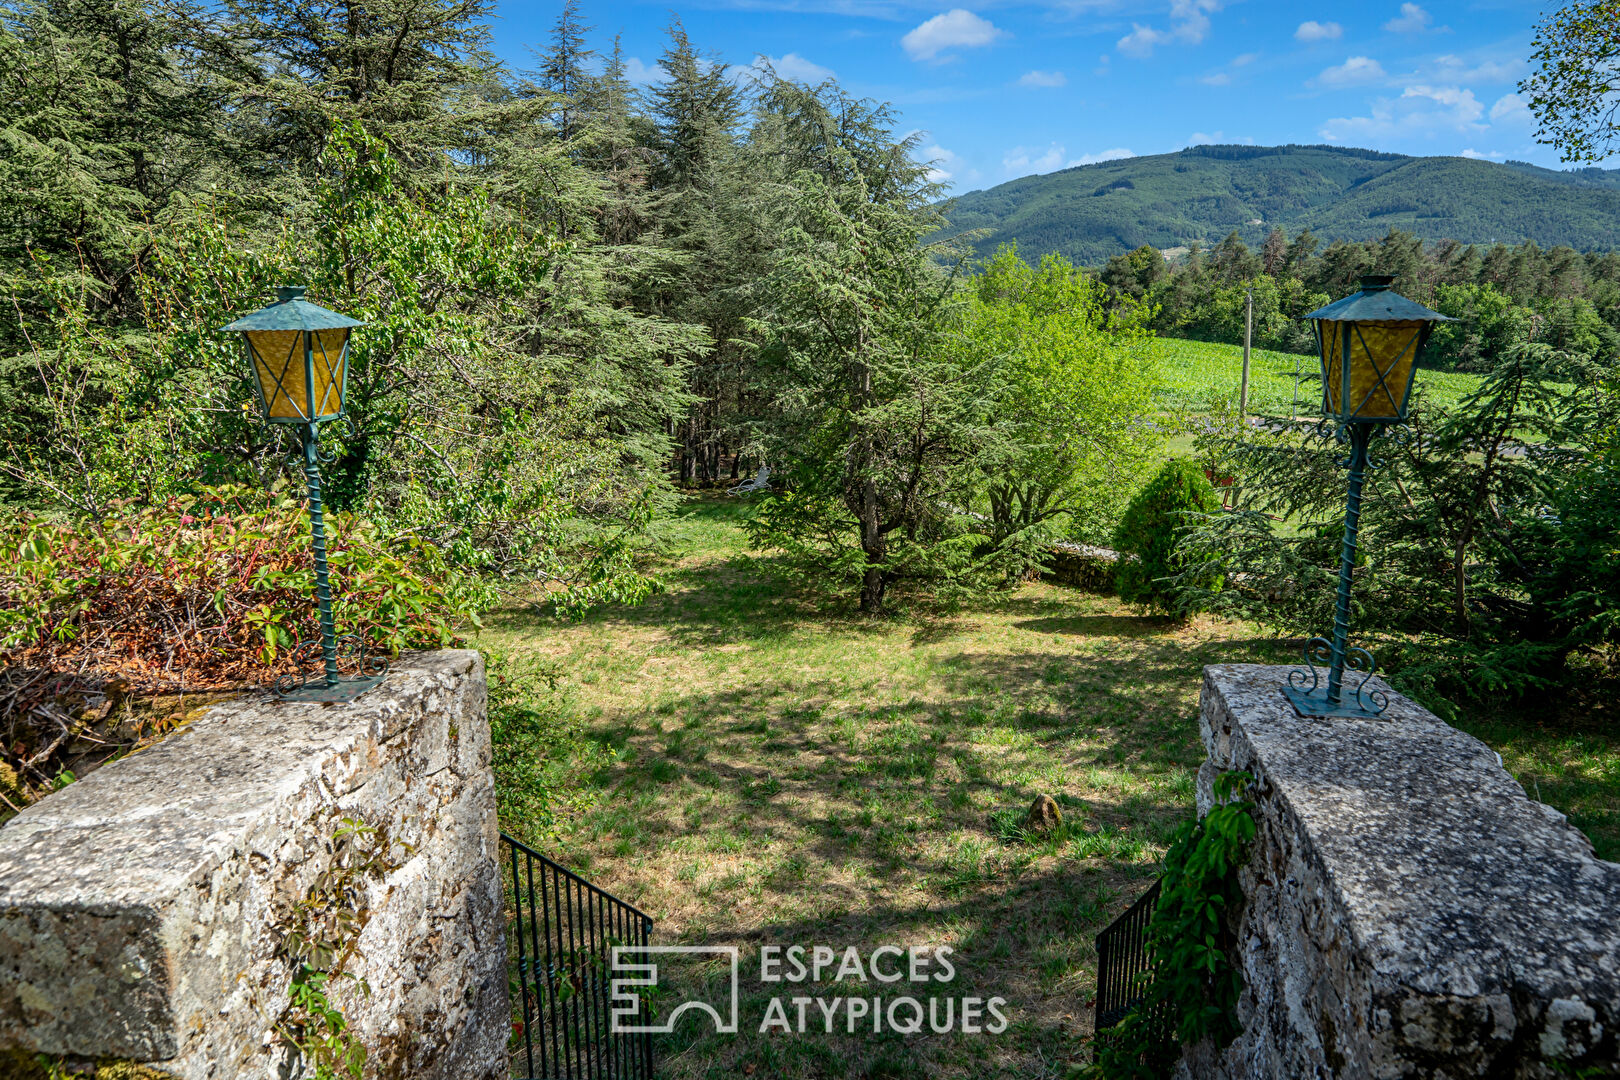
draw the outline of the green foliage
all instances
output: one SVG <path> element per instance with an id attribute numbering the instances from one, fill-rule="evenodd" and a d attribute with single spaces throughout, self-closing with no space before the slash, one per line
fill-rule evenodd
<path id="1" fill-rule="evenodd" d="M 1176 551 L 1179 538 L 1194 526 L 1194 515 L 1215 513 L 1221 502 L 1200 466 L 1189 459 L 1170 460 L 1132 499 L 1113 533 L 1112 544 L 1121 556 L 1116 573 L 1116 587 L 1122 599 L 1161 606 L 1171 602 L 1167 582 L 1185 568 Z M 1207 570 L 1201 578 L 1207 589 L 1218 592 L 1223 578 L 1218 570 Z"/>
<path id="2" fill-rule="evenodd" d="M 1521 695 L 1577 681 L 1573 663 L 1606 664 L 1617 639 L 1613 612 L 1620 601 L 1613 549 L 1614 437 L 1619 401 L 1598 382 L 1595 366 L 1542 345 L 1520 345 L 1486 374 L 1474 391 L 1449 404 L 1436 404 L 1419 392 L 1410 420 L 1410 436 L 1375 444 L 1361 520 L 1360 544 L 1367 557 L 1354 571 L 1352 625 L 1401 687 L 1444 715 L 1456 716 L 1458 703 Z M 1185 568 L 1172 587 L 1178 603 L 1244 616 L 1291 634 L 1318 633 L 1332 622 L 1338 563 L 1323 540 L 1343 517 L 1342 449 L 1296 432 L 1213 431 L 1200 443 L 1236 479 L 1237 503 L 1232 513 L 1205 516 L 1176 551 Z M 1212 590 L 1199 579 L 1216 567 L 1235 571 L 1223 590 Z"/>
<path id="3" fill-rule="evenodd" d="M 367 1056 L 366 1048 L 349 1029 L 346 1018 L 326 994 L 331 976 L 306 964 L 302 966 L 289 989 L 289 1009 L 278 1027 L 278 1032 L 293 1053 L 292 1076 L 305 1080 L 361 1080 Z"/>
<path id="4" fill-rule="evenodd" d="M 1215 804 L 1203 818 L 1183 826 L 1166 854 L 1159 899 L 1147 933 L 1147 947 L 1154 973 L 1144 988 L 1144 999 L 1117 1027 L 1096 1037 L 1094 1063 L 1079 1073 L 1088 1080 L 1156 1080 L 1169 1074 L 1184 1045 L 1209 1039 L 1222 1048 L 1240 1031 L 1235 1009 L 1244 985 L 1241 972 L 1233 961 L 1233 919 L 1243 898 L 1237 870 L 1248 860 L 1256 833 L 1250 802 L 1239 798 L 1253 778 L 1245 772 L 1226 772 L 1215 779 Z"/>
<path id="5" fill-rule="evenodd" d="M 1305 228 L 1326 239 L 1355 241 L 1383 236 L 1391 228 L 1416 232 L 1432 242 L 1448 237 L 1472 245 L 1529 240 L 1583 251 L 1620 249 L 1620 226 L 1610 208 L 1620 171 L 1593 168 L 1564 173 L 1516 162 L 1505 165 L 1453 157 L 1413 157 L 1333 146 L 1210 146 L 1084 166 L 1020 179 L 955 198 L 949 206 L 950 231 L 984 230 L 974 245 L 986 257 L 1008 242 L 1030 251 L 1055 251 L 1080 264 L 1100 266 L 1111 256 L 1147 245 L 1163 250 L 1197 244 L 1210 248 L 1235 229 L 1248 244 L 1258 245 L 1275 225 L 1292 233 Z M 1578 6 L 1612 10 L 1613 0 L 1590 0 Z"/>
<path id="6" fill-rule="evenodd" d="M 1456 285 L 1440 284 L 1436 290 L 1434 309 L 1458 321 L 1438 324 L 1425 348 L 1424 361 L 1438 367 L 1465 370 L 1488 368 L 1495 359 L 1528 336 L 1531 313 L 1491 284 L 1464 283 Z"/>
<path id="7" fill-rule="evenodd" d="M 582 718 L 573 710 L 557 673 L 534 654 L 486 650 L 491 736 L 499 818 L 505 830 L 532 845 L 546 843 L 563 817 L 587 810 L 592 802 L 591 788 L 583 778 L 612 763 L 612 752 L 584 737 Z"/>
<path id="8" fill-rule="evenodd" d="M 368 894 L 369 884 L 397 868 L 413 851 L 410 845 L 391 839 L 385 832 L 357 818 L 343 818 L 327 843 L 326 862 L 292 910 L 288 929 L 280 945 L 281 954 L 313 972 L 325 975 L 340 975 L 354 955 L 359 938 L 370 917 Z"/>
<path id="9" fill-rule="evenodd" d="M 989 540 L 1000 545 L 1019 533 L 1050 523 L 1074 538 L 1096 542 L 1106 538 L 1128 495 L 1157 453 L 1159 432 L 1146 420 L 1159 371 L 1149 335 L 1141 327 L 1147 312 L 1130 307 L 1111 310 L 1104 287 L 1057 255 L 1047 255 L 1033 268 L 1011 248 L 1003 248 L 972 279 L 961 316 L 964 362 L 993 370 L 1001 388 L 989 411 L 1001 436 L 983 449 L 977 464 L 981 477 L 975 499 L 990 519 Z"/>
<path id="10" fill-rule="evenodd" d="M 368 1054 L 332 997 L 334 980 L 350 980 L 362 996 L 370 996 L 368 983 L 347 970 L 370 915 L 369 890 L 413 853 L 411 846 L 388 836 L 384 831 L 357 818 L 343 818 L 327 843 L 326 864 L 292 908 L 288 929 L 277 951 L 297 966 L 288 991 L 288 1004 L 275 1027 L 291 1054 L 292 1075 L 309 1080 L 360 1080 Z"/>
<path id="11" fill-rule="evenodd" d="M 802 496 L 780 513 L 767 509 L 755 530 L 756 542 L 803 553 L 830 544 L 843 551 L 858 547 L 861 607 L 869 613 L 881 610 L 889 582 L 919 568 L 959 580 L 965 567 L 959 549 L 931 549 L 950 540 L 951 506 L 966 507 L 973 460 L 989 437 L 986 405 L 995 383 L 983 364 L 962 363 L 948 336 L 957 283 L 919 239 L 937 223 L 926 202 L 936 191 L 911 156 L 916 137 L 894 138 L 887 109 L 851 99 L 835 87 L 805 89 L 778 83 L 772 91 L 786 118 L 776 134 L 788 169 L 768 190 L 770 212 L 777 223 L 775 268 L 759 283 L 761 358 L 769 367 L 772 415 L 764 440 L 766 454 Z M 851 559 L 838 556 L 832 566 L 853 566 Z"/>
<path id="12" fill-rule="evenodd" d="M 1530 96 L 1530 107 L 1540 121 L 1539 140 L 1557 146 L 1566 161 L 1601 162 L 1620 140 L 1620 125 L 1615 121 L 1620 104 L 1620 49 L 1616 48 L 1615 26 L 1620 24 L 1620 3 L 1615 0 L 1570 0 L 1557 11 L 1544 15 L 1533 44 L 1532 60 L 1539 66 L 1519 87 Z"/>
<path id="13" fill-rule="evenodd" d="M 1243 341 L 1249 291 L 1253 294 L 1253 324 L 1251 342 L 1253 347 L 1291 353 L 1315 353 L 1315 344 L 1310 325 L 1301 321 L 1304 315 L 1330 301 L 1326 293 L 1313 291 L 1303 282 L 1293 277 L 1274 277 L 1262 274 L 1228 279 L 1218 274 L 1179 273 L 1168 279 L 1168 284 L 1150 294 L 1150 299 L 1161 306 L 1161 316 L 1154 321 L 1160 331 L 1173 336 L 1237 344 Z"/>
<path id="14" fill-rule="evenodd" d="M 248 678 L 275 662 L 291 644 L 318 636 L 308 519 L 301 500 L 242 488 L 217 488 L 145 508 L 116 506 L 104 519 L 59 521 L 21 512 L 0 525 L 0 646 L 18 662 L 66 664 L 118 670 L 135 681 L 181 681 L 190 689 Z M 487 585 L 449 564 L 440 551 L 410 533 L 393 533 L 366 519 L 335 513 L 327 521 L 338 633 L 360 635 L 376 650 L 442 646 L 453 641 L 459 628 L 477 625 L 477 611 L 492 600 Z"/>
<path id="15" fill-rule="evenodd" d="M 102 1059 L 93 1063 L 33 1053 L 18 1049 L 0 1050 L 0 1076 L 7 1080 L 170 1080 L 170 1075 L 129 1060 Z"/>

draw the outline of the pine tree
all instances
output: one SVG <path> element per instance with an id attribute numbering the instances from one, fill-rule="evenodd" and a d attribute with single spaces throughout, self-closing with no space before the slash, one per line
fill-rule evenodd
<path id="1" fill-rule="evenodd" d="M 757 137 L 767 158 L 793 163 L 767 189 L 774 239 L 773 270 L 760 282 L 761 314 L 770 328 L 762 351 L 774 374 L 767 444 L 773 464 L 793 477 L 795 492 L 767 507 L 755 531 L 756 539 L 855 574 L 863 612 L 878 613 L 902 563 L 916 572 L 952 548 L 939 523 L 965 496 L 974 456 L 991 441 L 985 426 L 988 365 L 960 365 L 948 342 L 947 310 L 955 297 L 954 280 L 919 241 L 940 225 L 931 203 L 937 191 L 914 160 L 915 136 L 898 139 L 888 132 L 886 112 L 848 98 L 835 88 L 808 89 L 778 82 L 766 94 L 773 120 Z"/>
<path id="2" fill-rule="evenodd" d="M 543 57 L 539 77 L 540 86 L 558 100 L 556 121 L 558 136 L 566 142 L 572 140 L 578 133 L 581 98 L 589 83 L 587 64 L 596 53 L 585 46 L 585 35 L 593 28 L 580 23 L 578 0 L 566 0 L 553 30 L 551 47 Z M 622 66 L 618 74 L 622 79 Z"/>
<path id="3" fill-rule="evenodd" d="M 493 0 L 226 0 L 234 34 L 258 45 L 264 69 L 244 103 L 255 105 L 246 121 L 256 140 L 249 153 L 264 169 L 310 175 L 336 122 L 360 122 L 384 141 L 409 171 L 442 174 L 451 154 L 475 142 L 478 117 L 492 96 L 503 96 L 503 69 L 490 50 Z"/>
<path id="4" fill-rule="evenodd" d="M 1278 276 L 1282 274 L 1287 264 L 1289 246 L 1285 232 L 1279 227 L 1273 227 L 1263 243 L 1261 257 L 1262 272 L 1268 275 Z"/>
<path id="5" fill-rule="evenodd" d="M 133 0 L 53 0 L 9 6 L 0 15 L 0 139 L 10 152 L 0 157 L 0 271 L 27 298 L 41 278 L 65 275 L 89 288 L 91 305 L 121 319 L 133 314 L 132 267 L 145 241 L 146 226 L 176 195 L 201 188 L 231 155 L 230 134 L 219 121 L 243 66 L 214 14 L 204 5 L 181 0 L 138 3 Z"/>

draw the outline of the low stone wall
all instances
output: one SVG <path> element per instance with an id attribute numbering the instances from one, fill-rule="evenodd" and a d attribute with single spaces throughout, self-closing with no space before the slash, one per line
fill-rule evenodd
<path id="1" fill-rule="evenodd" d="M 373 827 L 386 854 L 354 880 L 351 979 L 335 979 L 329 994 L 367 1050 L 366 1077 L 421 1080 L 490 1080 L 504 1076 L 509 1014 L 495 814 L 483 665 L 475 651 L 443 651 L 402 656 L 383 685 L 348 705 L 289 704 L 258 696 L 215 707 L 190 727 L 149 750 L 106 766 L 25 810 L 0 830 L 0 1049 L 79 1061 L 147 1062 L 155 1073 L 193 1080 L 287 1076 L 288 1050 L 276 1032 L 286 1021 L 293 965 L 287 931 L 309 920 L 308 890 L 333 864 L 345 819 Z"/>
<path id="2" fill-rule="evenodd" d="M 1216 772 L 1241 769 L 1254 776 L 1258 836 L 1252 858 L 1241 873 L 1245 903 L 1238 915 L 1236 941 L 1246 986 L 1239 1004 L 1242 1035 L 1222 1052 L 1207 1045 L 1188 1049 L 1180 1074 L 1199 1078 L 1390 1077 L 1552 1077 L 1620 1074 L 1620 865 L 1595 859 L 1590 842 L 1553 809 L 1529 799 L 1489 748 L 1393 692 L 1386 719 L 1301 719 L 1280 693 L 1289 668 L 1227 664 L 1206 668 L 1200 723 L 1209 758 L 1200 774 L 1200 809 L 1207 809 Z"/>
<path id="3" fill-rule="evenodd" d="M 1050 546 L 1043 562 L 1049 576 L 1060 583 L 1091 591 L 1113 592 L 1118 554 L 1110 549 L 1089 545 L 1065 542 Z"/>

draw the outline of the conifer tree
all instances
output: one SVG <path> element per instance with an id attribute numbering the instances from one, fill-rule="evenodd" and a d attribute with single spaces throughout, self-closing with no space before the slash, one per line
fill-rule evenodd
<path id="1" fill-rule="evenodd" d="M 551 46 L 543 57 L 539 77 L 540 86 L 557 99 L 556 125 L 558 137 L 566 142 L 573 140 L 578 133 L 581 98 L 589 82 L 587 64 L 596 54 L 585 45 L 585 36 L 592 28 L 581 23 L 578 0 L 566 0 L 553 29 Z M 618 75 L 622 79 L 622 66 Z"/>

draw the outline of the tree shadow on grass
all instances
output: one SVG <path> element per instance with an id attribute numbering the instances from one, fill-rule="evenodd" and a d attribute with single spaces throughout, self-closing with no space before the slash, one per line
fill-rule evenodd
<path id="1" fill-rule="evenodd" d="M 656 629 L 673 642 L 684 647 L 781 640 L 808 629 L 826 629 L 858 635 L 884 635 L 893 629 L 892 619 L 863 617 L 852 603 L 829 598 L 798 586 L 781 568 L 781 557 L 741 555 L 666 575 L 669 588 L 636 605 L 609 605 L 592 609 L 570 624 L 542 607 L 527 606 L 504 609 L 485 618 L 490 628 L 504 632 L 542 634 L 566 624 L 611 630 L 617 628 Z"/>
<path id="2" fill-rule="evenodd" d="M 1192 813 L 1193 774 L 1201 758 L 1196 707 L 1202 663 L 1266 659 L 1276 644 L 1217 624 L 1186 625 L 1121 611 L 1112 600 L 1043 586 L 990 597 L 954 612 L 873 619 L 829 611 L 785 587 L 769 560 L 728 555 L 670 574 L 672 590 L 638 608 L 593 611 L 575 643 L 579 672 L 621 683 L 598 695 L 591 732 L 617 752 L 591 779 L 598 801 L 568 826 L 558 857 L 656 917 L 662 942 L 737 944 L 744 948 L 743 1024 L 737 1037 L 683 1031 L 660 1041 L 661 1075 L 786 1077 L 1061 1076 L 1079 1050 L 1096 977 L 1092 936 L 1145 887 L 1170 836 Z M 1000 1036 L 872 1033 L 759 1034 L 764 1005 L 772 995 L 875 996 L 882 988 L 798 990 L 760 982 L 753 952 L 760 944 L 905 945 L 947 943 L 959 950 L 955 995 L 1006 997 L 1014 1027 Z M 639 655 L 736 644 L 788 646 L 736 663 L 645 666 Z M 1016 825 L 1037 791 L 1059 799 L 1066 830 L 1056 838 L 1025 838 Z M 511 617 L 504 629 L 544 630 L 551 619 Z"/>

